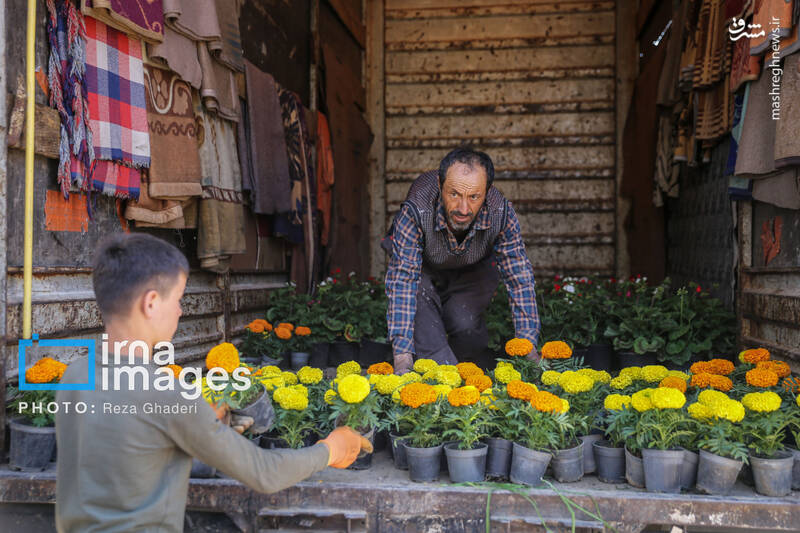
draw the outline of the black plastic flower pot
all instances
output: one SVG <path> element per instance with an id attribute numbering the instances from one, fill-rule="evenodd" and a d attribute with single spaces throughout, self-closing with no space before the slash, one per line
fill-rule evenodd
<path id="1" fill-rule="evenodd" d="M 328 365 L 335 367 L 343 363 L 350 361 L 358 361 L 359 349 L 359 344 L 345 341 L 338 341 L 336 342 L 330 343 L 328 355 Z"/>
<path id="2" fill-rule="evenodd" d="M 460 450 L 457 443 L 452 443 L 444 446 L 444 449 L 448 465 L 448 471 L 451 482 L 455 483 L 476 482 L 482 482 L 485 477 L 487 453 L 488 453 L 488 445 L 483 443 L 478 443 L 473 449 Z"/>
<path id="3" fill-rule="evenodd" d="M 699 457 L 696 487 L 700 492 L 716 495 L 724 495 L 730 492 L 736 481 L 738 475 L 743 466 L 743 462 L 714 454 L 703 450 L 699 450 Z"/>
<path id="4" fill-rule="evenodd" d="M 584 463 L 583 442 L 579 441 L 577 445 L 567 449 L 554 450 L 551 465 L 555 479 L 560 482 L 577 482 L 583 477 L 584 471 Z"/>
<path id="5" fill-rule="evenodd" d="M 23 418 L 16 418 L 9 421 L 10 435 L 9 466 L 12 470 L 29 471 L 43 471 L 48 465 L 53 455 L 56 444 L 55 426 L 38 427 L 31 425 Z"/>
<path id="6" fill-rule="evenodd" d="M 372 464 L 372 460 L 374 453 L 361 452 L 353 463 L 347 468 L 353 470 L 365 470 L 371 468 Z M 372 443 L 374 448 L 375 439 L 377 433 L 374 428 L 372 428 L 362 435 Z"/>
<path id="7" fill-rule="evenodd" d="M 762 457 L 752 454 L 749 457 L 755 483 L 755 489 L 757 493 L 767 496 L 780 497 L 787 495 L 791 492 L 792 486 L 792 478 L 794 462 L 794 454 L 790 451 L 777 451 L 774 456 L 767 458 Z"/>
<path id="8" fill-rule="evenodd" d="M 307 366 L 310 358 L 310 352 L 290 352 L 290 362 L 292 370 L 296 371 L 302 368 L 302 367 Z"/>
<path id="9" fill-rule="evenodd" d="M 259 442 L 259 447 L 266 449 L 284 449 L 289 447 L 288 443 L 284 439 L 280 437 L 261 435 Z"/>
<path id="10" fill-rule="evenodd" d="M 631 485 L 638 488 L 645 488 L 645 482 L 643 464 L 642 458 L 638 457 L 632 453 L 625 447 L 625 473 L 627 482 Z"/>
<path id="11" fill-rule="evenodd" d="M 500 438 L 489 438 L 487 441 L 488 446 L 486 468 L 486 476 L 504 479 L 508 479 L 510 471 L 512 455 L 512 442 L 508 440 Z"/>
<path id="12" fill-rule="evenodd" d="M 684 460 L 684 449 L 667 450 L 653 449 L 642 449 L 642 460 L 645 484 L 647 492 L 670 493 L 679 493 L 681 489 L 681 473 Z"/>
<path id="13" fill-rule="evenodd" d="M 214 478 L 216 475 L 216 469 L 207 465 L 194 457 L 192 460 L 192 465 L 190 474 L 190 478 Z"/>
<path id="14" fill-rule="evenodd" d="M 596 464 L 594 454 L 593 444 L 603 438 L 603 435 L 598 433 L 590 433 L 592 434 L 581 436 L 579 437 L 583 444 L 583 475 L 594 473 L 596 470 Z"/>
<path id="15" fill-rule="evenodd" d="M 572 357 L 575 359 L 580 358 L 583 360 L 585 366 L 586 362 L 586 358 L 588 353 L 588 348 L 584 347 L 575 347 L 573 351 L 573 353 Z"/>
<path id="16" fill-rule="evenodd" d="M 385 450 L 389 447 L 389 438 L 388 431 L 382 430 L 384 431 L 378 431 L 376 432 L 373 444 L 374 448 L 374 453 L 381 452 Z"/>
<path id="17" fill-rule="evenodd" d="M 741 469 L 737 478 L 739 482 L 740 481 L 744 484 L 750 487 L 754 487 L 755 483 L 752 468 L 750 464 L 743 464 Z"/>
<path id="18" fill-rule="evenodd" d="M 623 447 L 611 447 L 609 441 L 601 440 L 592 444 L 596 466 L 596 471 L 599 481 L 606 483 L 623 483 L 626 481 L 625 474 L 626 470 L 625 451 Z"/>
<path id="19" fill-rule="evenodd" d="M 440 473 L 446 473 L 448 470 L 448 464 L 446 454 L 444 451 L 444 447 L 445 447 L 449 444 L 457 444 L 457 441 L 447 441 L 443 443 L 443 448 L 442 453 L 440 457 Z"/>
<path id="20" fill-rule="evenodd" d="M 396 435 L 393 433 L 389 433 L 390 444 L 390 448 L 393 458 L 395 468 L 402 470 L 408 470 L 408 464 L 405 445 L 406 440 L 405 436 Z"/>
<path id="21" fill-rule="evenodd" d="M 254 422 L 249 431 L 254 434 L 260 434 L 269 430 L 272 426 L 274 421 L 275 415 L 270 396 L 265 389 L 258 398 L 254 402 L 247 406 L 240 409 L 231 410 L 231 413 L 240 416 L 248 416 L 253 418 Z"/>
<path id="22" fill-rule="evenodd" d="M 655 353 L 651 352 L 643 354 L 638 354 L 634 352 L 622 351 L 624 352 L 618 352 L 618 360 L 620 369 L 632 366 L 641 366 L 658 364 L 657 358 Z"/>
<path id="23" fill-rule="evenodd" d="M 531 449 L 514 442 L 512 448 L 512 459 L 510 471 L 510 478 L 511 482 L 535 487 L 541 485 L 544 473 L 552 458 L 552 454 Z"/>
<path id="24" fill-rule="evenodd" d="M 683 449 L 684 453 L 683 462 L 681 466 L 681 471 L 680 475 L 681 481 L 681 488 L 687 490 L 694 488 L 696 482 L 699 457 L 698 453 L 687 449 Z"/>
<path id="25" fill-rule="evenodd" d="M 608 344 L 592 344 L 588 346 L 586 354 L 584 357 L 584 364 L 596 370 L 604 370 L 608 372 L 615 370 L 615 359 L 612 345 Z"/>
<path id="26" fill-rule="evenodd" d="M 363 340 L 360 347 L 359 354 L 359 361 L 363 366 L 367 366 L 382 362 L 390 361 L 392 358 L 392 349 L 391 344 L 373 341 L 371 340 Z"/>
<path id="27" fill-rule="evenodd" d="M 443 445 L 425 448 L 416 448 L 404 443 L 408 464 L 409 476 L 412 481 L 417 482 L 428 482 L 437 481 L 440 473 L 441 459 Z"/>
<path id="28" fill-rule="evenodd" d="M 796 449 L 789 449 L 792 451 L 794 458 L 793 466 L 792 487 L 793 490 L 800 490 L 800 451 Z"/>
<path id="29" fill-rule="evenodd" d="M 324 369 L 328 367 L 329 343 L 325 342 L 323 343 L 316 343 L 312 345 L 310 353 L 308 365 L 315 368 Z"/>

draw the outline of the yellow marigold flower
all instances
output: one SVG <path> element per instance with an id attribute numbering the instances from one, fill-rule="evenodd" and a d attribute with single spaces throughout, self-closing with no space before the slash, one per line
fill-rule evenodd
<path id="1" fill-rule="evenodd" d="M 558 371 L 548 370 L 543 372 L 541 376 L 541 380 L 544 385 L 551 386 L 557 384 L 561 375 Z"/>
<path id="2" fill-rule="evenodd" d="M 297 372 L 297 376 L 301 384 L 312 385 L 318 383 L 322 380 L 323 376 L 323 372 L 321 369 L 305 366 Z"/>
<path id="3" fill-rule="evenodd" d="M 424 374 L 430 370 L 438 367 L 438 363 L 437 363 L 431 359 L 422 358 L 415 361 L 413 367 L 414 371 L 420 374 Z"/>
<path id="4" fill-rule="evenodd" d="M 442 384 L 437 384 L 433 386 L 437 394 L 437 398 L 447 398 L 448 394 L 454 389 L 448 385 Z"/>
<path id="5" fill-rule="evenodd" d="M 604 403 L 604 408 L 607 410 L 620 410 L 624 407 L 629 407 L 631 403 L 631 397 L 628 395 L 614 394 L 610 394 L 605 397 Z"/>
<path id="6" fill-rule="evenodd" d="M 496 365 L 495 370 L 498 368 L 505 367 L 512 367 L 514 366 L 510 363 L 506 361 L 498 361 Z"/>
<path id="7" fill-rule="evenodd" d="M 384 375 L 393 374 L 394 370 L 392 365 L 387 362 L 381 362 L 369 366 L 367 370 L 367 374 L 375 374 Z"/>
<path id="8" fill-rule="evenodd" d="M 301 390 L 294 386 L 277 388 L 273 394 L 273 400 L 279 404 L 281 408 L 288 410 L 296 410 L 300 411 L 305 410 L 308 406 L 308 394 L 306 388 L 301 386 Z"/>
<path id="9" fill-rule="evenodd" d="M 664 387 L 651 390 L 650 399 L 654 407 L 658 409 L 678 409 L 682 408 L 686 400 L 685 395 L 679 390 L 669 387 Z"/>
<path id="10" fill-rule="evenodd" d="M 629 377 L 633 381 L 635 381 L 643 379 L 642 374 L 642 368 L 637 366 L 631 366 L 633 367 L 628 367 L 621 369 L 618 375 L 623 377 L 623 375 Z"/>
<path id="11" fill-rule="evenodd" d="M 369 374 L 367 375 L 370 385 L 376 385 L 379 380 L 379 379 L 384 376 L 380 374 Z"/>
<path id="12" fill-rule="evenodd" d="M 311 330 L 309 327 L 303 326 L 298 326 L 294 331 L 295 335 L 300 336 L 307 336 L 311 334 Z"/>
<path id="13" fill-rule="evenodd" d="M 713 417 L 713 412 L 711 408 L 701 403 L 697 402 L 689 405 L 688 408 L 688 414 L 693 418 L 700 420 L 705 420 Z"/>
<path id="14" fill-rule="evenodd" d="M 764 412 L 773 412 L 780 408 L 782 402 L 779 395 L 771 391 L 748 393 L 742 398 L 741 402 L 749 411 Z"/>
<path id="15" fill-rule="evenodd" d="M 756 348 L 742 351 L 739 355 L 739 360 L 744 363 L 755 364 L 761 361 L 765 361 L 770 360 L 770 353 L 767 349 L 761 348 Z"/>
<path id="16" fill-rule="evenodd" d="M 368 380 L 363 376 L 356 374 L 350 374 L 342 377 L 337 387 L 337 392 L 344 401 L 351 404 L 360 403 L 366 398 L 370 391 L 370 385 Z"/>
<path id="17" fill-rule="evenodd" d="M 447 365 L 439 365 L 438 368 L 441 371 L 451 372 L 455 372 L 458 373 L 458 369 L 456 365 L 449 365 L 445 364 Z"/>
<path id="18" fill-rule="evenodd" d="M 651 393 L 655 389 L 647 388 L 636 392 L 631 395 L 631 406 L 639 412 L 643 412 L 655 408 L 650 398 Z"/>
<path id="19" fill-rule="evenodd" d="M 565 371 L 560 375 L 558 384 L 564 391 L 570 394 L 576 394 L 589 391 L 593 388 L 594 382 L 591 378 L 573 371 Z"/>
<path id="20" fill-rule="evenodd" d="M 422 380 L 427 382 L 430 381 L 434 381 L 436 380 L 439 373 L 439 369 L 438 368 L 434 368 L 429 370 L 422 375 Z"/>
<path id="21" fill-rule="evenodd" d="M 265 377 L 277 377 L 281 375 L 283 371 L 278 367 L 273 365 L 269 365 L 260 369 L 259 375 Z"/>
<path id="22" fill-rule="evenodd" d="M 508 395 L 513 398 L 528 401 L 532 398 L 533 394 L 538 390 L 534 385 L 518 380 L 514 380 L 509 382 L 506 387 Z"/>
<path id="23" fill-rule="evenodd" d="M 505 351 L 510 356 L 527 356 L 533 349 L 533 344 L 529 340 L 522 338 L 513 338 L 505 343 Z"/>
<path id="24" fill-rule="evenodd" d="M 464 406 L 473 405 L 477 403 L 480 397 L 480 393 L 475 387 L 469 386 L 453 388 L 447 395 L 448 402 L 453 406 Z"/>
<path id="25" fill-rule="evenodd" d="M 725 393 L 715 390 L 708 389 L 700 392 L 698 396 L 698 402 L 709 407 L 714 408 L 721 404 L 725 402 L 730 401 L 730 399 Z"/>
<path id="26" fill-rule="evenodd" d="M 668 387 L 676 389 L 685 394 L 687 388 L 686 381 L 680 378 L 672 376 L 667 376 L 659 382 L 659 387 Z"/>
<path id="27" fill-rule="evenodd" d="M 720 405 L 715 414 L 720 418 L 723 418 L 735 423 L 739 422 L 745 417 L 745 410 L 744 406 L 741 402 L 734 400 L 728 400 Z"/>
<path id="28" fill-rule="evenodd" d="M 209 370 L 213 368 L 223 368 L 226 372 L 231 373 L 240 365 L 239 352 L 233 344 L 226 342 L 213 347 L 208 353 L 206 359 L 206 366 Z"/>
<path id="29" fill-rule="evenodd" d="M 329 405 L 333 404 L 334 397 L 335 399 L 337 395 L 337 394 L 333 389 L 329 389 L 325 392 L 324 397 L 324 401 Z"/>
<path id="30" fill-rule="evenodd" d="M 755 368 L 746 372 L 746 382 L 750 385 L 757 387 L 766 388 L 777 385 L 779 379 L 777 374 L 771 370 L 762 368 Z"/>
<path id="31" fill-rule="evenodd" d="M 773 372 L 780 378 L 785 378 L 791 374 L 791 370 L 789 366 L 786 362 L 782 361 L 774 360 L 768 361 L 761 361 L 755 364 L 757 369 L 762 369 L 769 370 Z"/>
<path id="32" fill-rule="evenodd" d="M 669 370 L 668 372 L 668 376 L 666 377 L 676 377 L 684 380 L 685 381 L 689 381 L 689 380 L 691 376 L 688 374 L 679 370 Z"/>
<path id="33" fill-rule="evenodd" d="M 403 384 L 402 377 L 392 374 L 387 375 L 377 375 L 378 379 L 375 385 L 376 390 L 383 395 L 390 395 L 399 387 Z"/>
<path id="34" fill-rule="evenodd" d="M 797 404 L 799 408 L 800 406 L 800 396 L 797 396 L 796 399 L 796 404 Z"/>
<path id="35" fill-rule="evenodd" d="M 404 384 L 418 382 L 422 381 L 422 376 L 416 372 L 411 371 L 406 373 L 401 376 L 402 381 Z"/>
<path id="36" fill-rule="evenodd" d="M 279 339 L 286 340 L 290 339 L 292 336 L 292 331 L 287 328 L 283 327 L 277 327 L 274 331 L 275 334 Z"/>
<path id="37" fill-rule="evenodd" d="M 360 375 L 362 370 L 360 365 L 355 361 L 348 361 L 341 364 L 337 367 L 337 377 L 340 378 L 348 375 L 355 374 Z"/>
<path id="38" fill-rule="evenodd" d="M 437 398 L 437 393 L 435 388 L 431 385 L 423 383 L 411 383 L 400 389 L 400 401 L 405 405 L 413 408 L 417 408 L 423 405 L 435 402 Z"/>
<path id="39" fill-rule="evenodd" d="M 400 393 L 402 386 L 398 388 L 393 392 L 392 393 L 391 398 L 394 403 L 400 403 L 401 401 Z"/>
<path id="40" fill-rule="evenodd" d="M 287 371 L 283 371 L 285 372 L 282 372 L 281 376 L 284 380 L 284 382 L 288 385 L 294 385 L 298 383 L 298 379 L 296 375 L 294 373 Z"/>
<path id="41" fill-rule="evenodd" d="M 546 359 L 565 359 L 572 356 L 572 350 L 567 343 L 560 341 L 551 341 L 543 344 L 541 351 L 541 356 Z"/>
<path id="42" fill-rule="evenodd" d="M 609 373 L 605 370 L 600 371 L 590 368 L 584 368 L 577 370 L 578 374 L 584 375 L 592 379 L 596 383 L 602 383 L 607 384 L 611 382 L 611 377 Z"/>
<path id="43" fill-rule="evenodd" d="M 282 376 L 276 376 L 278 377 L 265 378 L 261 378 L 260 381 L 264 386 L 267 391 L 271 391 L 277 388 L 284 387 L 286 384 Z"/>
<path id="44" fill-rule="evenodd" d="M 561 411 L 562 413 L 566 413 L 568 412 L 570 408 L 570 404 L 568 400 L 563 398 L 561 398 L 562 407 Z"/>
<path id="45" fill-rule="evenodd" d="M 487 389 L 480 394 L 480 400 L 484 405 L 489 406 L 489 408 L 493 410 L 497 410 L 497 407 L 493 403 L 496 399 L 492 392 L 492 389 Z"/>
<path id="46" fill-rule="evenodd" d="M 479 375 L 483 375 L 484 373 L 482 369 L 478 367 L 475 363 L 469 362 L 462 362 L 455 365 L 459 374 L 463 380 L 467 380 L 468 376 Z"/>
<path id="47" fill-rule="evenodd" d="M 537 391 L 532 396 L 530 402 L 533 407 L 542 412 L 557 413 L 563 412 L 565 406 L 560 397 L 545 391 Z"/>
<path id="48" fill-rule="evenodd" d="M 280 323 L 275 327 L 278 328 L 283 328 L 288 330 L 291 332 L 295 329 L 293 324 L 286 322 L 282 322 L 284 323 Z"/>
<path id="49" fill-rule="evenodd" d="M 659 365 L 648 365 L 643 367 L 642 368 L 642 378 L 646 381 L 650 383 L 657 383 L 664 379 L 668 375 L 668 371 L 665 366 Z"/>
<path id="50" fill-rule="evenodd" d="M 460 376 L 459 376 L 458 372 L 448 371 L 439 371 L 436 376 L 436 381 L 440 384 L 445 384 L 455 388 L 460 386 L 462 381 Z"/>
<path id="51" fill-rule="evenodd" d="M 495 369 L 495 380 L 500 383 L 506 384 L 511 381 L 521 379 L 521 374 L 515 369 L 511 366 L 503 366 Z"/>
<path id="52" fill-rule="evenodd" d="M 467 377 L 465 381 L 465 385 L 475 386 L 481 393 L 488 389 L 491 389 L 492 385 L 492 382 L 490 377 L 483 374 L 478 375 L 472 375 Z"/>
<path id="53" fill-rule="evenodd" d="M 632 380 L 630 376 L 626 375 L 620 375 L 610 380 L 609 384 L 611 388 L 618 390 L 624 389 L 628 387 L 632 384 Z"/>

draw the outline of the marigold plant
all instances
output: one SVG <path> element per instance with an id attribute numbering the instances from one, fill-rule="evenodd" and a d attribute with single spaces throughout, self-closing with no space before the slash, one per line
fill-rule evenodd
<path id="1" fill-rule="evenodd" d="M 232 343 L 224 342 L 210 349 L 206 358 L 206 366 L 209 370 L 215 368 L 221 368 L 230 373 L 240 366 L 239 352 Z"/>
<path id="2" fill-rule="evenodd" d="M 481 393 L 492 387 L 492 382 L 490 377 L 483 374 L 479 375 L 472 375 L 467 377 L 465 381 L 465 385 L 473 386 L 477 388 Z"/>
<path id="3" fill-rule="evenodd" d="M 606 410 L 615 411 L 620 410 L 625 407 L 629 407 L 631 403 L 631 397 L 628 395 L 615 394 L 608 394 L 604 400 L 604 407 Z"/>
<path id="4" fill-rule="evenodd" d="M 376 390 L 383 395 L 390 395 L 399 387 L 403 384 L 402 377 L 392 374 L 385 375 L 379 375 L 375 385 Z"/>
<path id="5" fill-rule="evenodd" d="M 311 330 L 309 327 L 303 326 L 299 326 L 294 330 L 294 334 L 298 336 L 307 336 L 311 334 Z"/>
<path id="6" fill-rule="evenodd" d="M 686 381 L 677 377 L 671 376 L 667 376 L 658 384 L 660 388 L 666 387 L 673 388 L 680 391 L 680 392 L 685 393 L 687 388 Z"/>
<path id="7" fill-rule="evenodd" d="M 392 365 L 387 362 L 382 362 L 370 365 L 367 370 L 367 374 L 373 374 L 386 375 L 393 374 L 394 370 Z"/>
<path id="8" fill-rule="evenodd" d="M 323 377 L 323 371 L 320 369 L 307 366 L 303 366 L 297 373 L 297 376 L 300 382 L 305 385 L 311 385 L 319 383 Z"/>
<path id="9" fill-rule="evenodd" d="M 438 367 L 438 363 L 431 359 L 422 358 L 415 361 L 413 367 L 414 371 L 420 374 L 424 374 L 430 370 L 434 369 Z"/>
<path id="10" fill-rule="evenodd" d="M 567 343 L 560 341 L 551 341 L 543 344 L 541 351 L 541 356 L 546 359 L 566 359 L 572 357 L 572 350 Z"/>
<path id="11" fill-rule="evenodd" d="M 446 399 L 453 388 L 448 385 L 442 384 L 437 384 L 433 386 L 437 394 L 437 399 L 443 398 Z"/>
<path id="12" fill-rule="evenodd" d="M 770 360 L 770 353 L 767 349 L 761 348 L 754 348 L 756 349 L 751 349 L 740 352 L 739 357 L 740 361 L 744 363 L 755 364 L 761 361 L 765 361 Z"/>
<path id="13" fill-rule="evenodd" d="M 766 388 L 777 385 L 779 378 L 777 374 L 771 370 L 763 368 L 755 368 L 746 372 L 746 382 L 750 385 L 755 387 Z"/>
<path id="14" fill-rule="evenodd" d="M 643 379 L 642 376 L 642 368 L 637 366 L 628 367 L 622 368 L 619 372 L 618 376 L 624 376 L 628 377 L 631 381 L 635 381 Z"/>
<path id="15" fill-rule="evenodd" d="M 410 383 L 402 388 L 400 391 L 400 397 L 402 404 L 413 408 L 417 408 L 421 406 L 435 402 L 437 398 L 437 393 L 434 387 L 431 385 L 423 383 Z"/>
<path id="16" fill-rule="evenodd" d="M 761 361 L 756 364 L 756 369 L 762 369 L 769 370 L 773 372 L 780 378 L 785 378 L 791 374 L 791 370 L 789 366 L 786 362 L 782 361 L 774 360 L 770 360 L 768 361 Z"/>
<path id="17" fill-rule="evenodd" d="M 159 370 L 163 369 L 166 371 L 171 373 L 174 378 L 178 378 L 180 374 L 180 372 L 184 369 L 180 366 L 175 364 L 171 364 L 160 367 Z"/>
<path id="18" fill-rule="evenodd" d="M 557 385 L 561 374 L 558 371 L 548 370 L 543 372 L 540 379 L 543 384 L 549 386 Z"/>
<path id="19" fill-rule="evenodd" d="M 447 396 L 448 402 L 451 406 L 463 406 L 474 405 L 479 401 L 480 393 L 477 388 L 470 386 L 465 386 L 452 389 Z"/>
<path id="20" fill-rule="evenodd" d="M 538 390 L 534 385 L 518 380 L 513 380 L 507 384 L 506 389 L 508 395 L 512 398 L 528 401 L 532 398 L 533 394 Z"/>
<path id="21" fill-rule="evenodd" d="M 49 383 L 60 380 L 68 365 L 49 357 L 44 357 L 37 361 L 34 365 L 25 371 L 25 381 L 32 384 L 38 384 Z"/>
<path id="22" fill-rule="evenodd" d="M 482 369 L 472 362 L 463 362 L 457 364 L 456 367 L 459 374 L 462 379 L 465 380 L 470 376 L 477 375 L 483 375 L 484 373 Z"/>
<path id="23" fill-rule="evenodd" d="M 460 386 L 462 382 L 461 376 L 459 375 L 457 371 L 442 371 L 440 370 L 436 372 L 435 378 L 436 382 L 440 384 L 444 384 L 454 388 Z"/>
<path id="24" fill-rule="evenodd" d="M 668 376 L 668 372 L 667 368 L 661 365 L 649 365 L 642 367 L 641 372 L 642 379 L 650 383 L 658 383 L 666 377 Z"/>
<path id="25" fill-rule="evenodd" d="M 757 392 L 745 394 L 741 401 L 742 403 L 748 410 L 763 413 L 769 413 L 777 410 L 780 408 L 782 401 L 779 395 L 771 391 L 766 391 L 764 392 Z"/>
<path id="26" fill-rule="evenodd" d="M 528 339 L 520 338 L 514 338 L 505 343 L 505 351 L 510 356 L 526 356 L 530 354 L 533 349 L 533 344 Z"/>
<path id="27" fill-rule="evenodd" d="M 362 370 L 360 364 L 355 361 L 348 361 L 337 366 L 337 378 L 341 378 L 353 374 L 360 374 Z"/>
<path id="28" fill-rule="evenodd" d="M 261 319 L 255 319 L 249 323 L 246 327 L 249 330 L 254 333 L 261 333 L 265 331 L 268 324 L 267 320 Z"/>
<path id="29" fill-rule="evenodd" d="M 564 411 L 565 406 L 560 397 L 545 391 L 537 391 L 531 396 L 530 404 L 539 411 L 550 413 L 560 413 Z"/>
<path id="30" fill-rule="evenodd" d="M 498 366 L 494 372 L 495 380 L 500 383 L 506 384 L 513 380 L 517 380 L 521 379 L 521 374 L 515 369 L 511 366 Z"/>
<path id="31" fill-rule="evenodd" d="M 281 376 L 286 384 L 289 385 L 294 385 L 298 384 L 298 378 L 294 373 L 287 371 L 281 372 Z"/>
<path id="32" fill-rule="evenodd" d="M 620 375 L 610 380 L 609 384 L 611 388 L 618 390 L 622 390 L 632 385 L 633 382 L 630 376 L 626 375 Z"/>
<path id="33" fill-rule="evenodd" d="M 278 328 L 282 328 L 287 329 L 291 332 L 295 329 L 293 324 L 286 322 L 282 322 L 284 323 L 280 323 L 275 327 Z"/>
<path id="34" fill-rule="evenodd" d="M 292 335 L 292 331 L 287 328 L 280 326 L 274 329 L 275 336 L 283 340 L 287 340 L 291 339 Z"/>
<path id="35" fill-rule="evenodd" d="M 570 394 L 576 394 L 589 391 L 593 388 L 594 382 L 591 378 L 587 376 L 574 371 L 566 371 L 561 374 L 558 382 L 559 386 L 566 392 Z"/>
<path id="36" fill-rule="evenodd" d="M 654 389 L 649 388 L 638 391 L 631 395 L 631 404 L 634 409 L 639 412 L 644 412 L 649 410 L 654 407 L 650 397 L 651 394 Z"/>
<path id="37" fill-rule="evenodd" d="M 337 389 L 338 394 L 346 403 L 354 404 L 362 402 L 368 395 L 370 391 L 370 385 L 368 380 L 364 377 L 357 374 L 350 374 L 342 378 L 338 384 Z"/>
<path id="38" fill-rule="evenodd" d="M 678 409 L 682 408 L 686 401 L 685 395 L 680 391 L 676 389 L 668 387 L 651 389 L 649 398 L 654 407 L 658 409 Z"/>
<path id="39" fill-rule="evenodd" d="M 728 376 L 734 369 L 734 365 L 730 360 L 716 358 L 708 361 L 700 361 L 693 364 L 690 368 L 690 372 L 693 374 L 697 374 L 704 373 Z"/>

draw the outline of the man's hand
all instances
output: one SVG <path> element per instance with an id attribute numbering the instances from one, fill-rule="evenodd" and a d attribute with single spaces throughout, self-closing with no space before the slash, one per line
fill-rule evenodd
<path id="1" fill-rule="evenodd" d="M 526 360 L 527 359 L 534 362 L 539 362 L 541 359 L 541 357 L 535 348 L 526 356 Z"/>
<path id="2" fill-rule="evenodd" d="M 253 417 L 234 415 L 232 414 L 231 419 L 231 426 L 237 433 L 242 434 L 255 423 Z"/>
<path id="3" fill-rule="evenodd" d="M 368 453 L 372 453 L 373 449 L 371 442 L 352 429 L 346 426 L 342 426 L 335 429 L 324 439 L 320 441 L 328 447 L 329 451 L 329 455 L 328 466 L 341 469 L 346 468 L 355 461 L 361 451 Z"/>
<path id="4" fill-rule="evenodd" d="M 407 373 L 413 369 L 413 358 L 412 354 L 408 353 L 402 353 L 394 356 L 394 364 L 395 374 L 400 375 Z"/>

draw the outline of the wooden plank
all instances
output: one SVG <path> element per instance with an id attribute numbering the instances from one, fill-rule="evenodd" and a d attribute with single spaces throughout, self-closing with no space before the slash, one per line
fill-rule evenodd
<path id="1" fill-rule="evenodd" d="M 588 13 L 581 13 L 568 16 L 556 15 L 530 15 L 487 17 L 456 17 L 448 20 L 446 25 L 435 19 L 411 20 L 390 20 L 386 22 L 386 43 L 411 42 L 448 42 L 471 41 L 495 37 L 526 39 L 549 37 L 596 36 L 614 34 L 614 12 Z"/>
<path id="2" fill-rule="evenodd" d="M 580 212 L 576 213 L 526 213 L 518 215 L 522 231 L 527 238 L 544 237 L 560 237 L 594 235 L 612 239 L 614 227 L 614 214 L 606 212 Z"/>
<path id="3" fill-rule="evenodd" d="M 556 2 L 553 0 L 386 0 L 386 12 L 397 10 L 410 9 L 431 9 L 450 8 L 473 7 L 480 7 L 487 8 L 501 6 L 549 5 L 554 3 L 565 4 L 587 3 L 586 0 L 560 0 Z"/>
<path id="4" fill-rule="evenodd" d="M 443 19 L 455 16 L 515 15 L 538 14 L 552 14 L 556 13 L 565 14 L 581 12 L 594 12 L 614 9 L 614 1 L 601 1 L 589 2 L 581 1 L 521 3 L 508 3 L 501 5 L 463 5 L 451 7 L 410 7 L 387 10 L 387 19 L 394 20 L 400 19 L 431 18 Z"/>
<path id="5" fill-rule="evenodd" d="M 391 51 L 386 54 L 386 74 L 405 74 L 467 72 L 483 72 L 541 70 L 550 68 L 569 69 L 583 67 L 613 67 L 615 63 L 614 45 L 601 45 L 597 46 L 533 47 L 511 49 L 466 51 L 462 50 L 404 51 Z"/>
<path id="6" fill-rule="evenodd" d="M 524 38 L 516 37 L 499 37 L 457 41 L 409 41 L 387 42 L 385 47 L 387 51 L 410 50 L 467 50 L 490 49 L 494 50 L 515 48 L 540 47 L 555 47 L 589 45 L 598 45 L 613 44 L 615 40 L 613 33 L 597 35 L 560 35 L 556 36 L 548 35 L 537 37 Z"/>
<path id="7" fill-rule="evenodd" d="M 566 147 L 554 146 L 552 147 L 512 148 L 497 148 L 490 151 L 496 168 L 501 170 L 534 171 L 541 169 L 592 169 L 612 167 L 614 163 L 614 146 Z M 387 154 L 387 172 L 422 172 L 437 167 L 444 153 L 441 149 L 423 149 L 415 150 L 388 149 Z"/>
<path id="8" fill-rule="evenodd" d="M 328 0 L 328 2 L 342 22 L 359 45 L 361 49 L 365 49 L 366 45 L 366 29 L 361 17 L 361 1 L 355 2 L 352 0 Z"/>
<path id="9" fill-rule="evenodd" d="M 388 117 L 386 121 L 386 135 L 389 140 L 415 139 L 419 140 L 436 139 L 478 139 L 486 137 L 500 137 L 507 139 L 536 136 L 605 135 L 613 134 L 615 130 L 614 115 L 610 112 L 594 112 L 590 113 L 561 113 L 526 115 L 513 115 L 479 114 L 467 116 L 406 116 Z"/>
<path id="10" fill-rule="evenodd" d="M 441 106 L 479 106 L 489 104 L 519 105 L 532 104 L 592 102 L 607 102 L 613 98 L 614 84 L 612 79 L 598 79 L 594 80 L 564 80 L 493 82 L 456 83 L 452 84 L 391 84 L 386 87 L 386 107 Z"/>
<path id="11" fill-rule="evenodd" d="M 561 244 L 546 244 L 544 245 L 534 245 L 526 246 L 528 255 L 535 270 L 542 268 L 555 271 L 568 268 L 591 272 L 597 270 L 607 270 L 614 267 L 614 244 L 567 245 Z"/>
<path id="12" fill-rule="evenodd" d="M 60 117 L 57 110 L 38 103 L 35 105 L 34 126 L 34 152 L 45 157 L 58 160 L 59 156 L 60 130 Z M 12 103 L 16 99 L 11 95 L 7 95 L 8 110 L 14 107 L 9 122 L 19 124 L 19 136 L 15 136 L 16 140 L 13 142 L 10 135 L 8 147 L 25 150 L 25 142 L 24 105 L 19 108 L 20 118 L 17 117 L 17 108 Z"/>
<path id="13" fill-rule="evenodd" d="M 386 269 L 386 254 L 380 246 L 380 240 L 386 232 L 385 218 L 386 206 L 385 163 L 386 151 L 386 123 L 384 91 L 385 87 L 384 68 L 384 9 L 383 0 L 373 0 L 366 3 L 366 24 L 369 29 L 367 33 L 366 64 L 366 118 L 374 137 L 369 153 L 370 221 L 369 233 L 370 239 L 370 275 L 377 276 Z"/>

